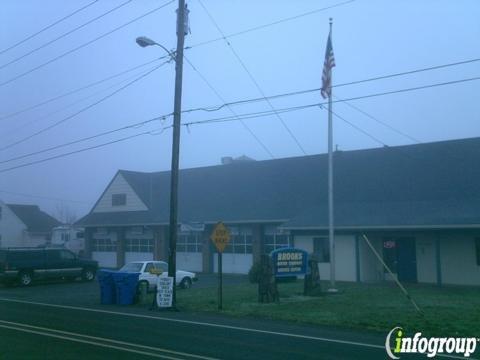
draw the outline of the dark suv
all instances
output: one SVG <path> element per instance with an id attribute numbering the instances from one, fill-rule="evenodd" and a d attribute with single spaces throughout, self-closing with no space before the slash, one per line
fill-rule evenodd
<path id="1" fill-rule="evenodd" d="M 8 249 L 0 249 L 0 282 L 9 285 L 17 282 L 24 286 L 29 286 L 34 280 L 41 279 L 64 278 L 68 280 L 73 280 L 80 276 L 86 281 L 91 281 L 95 278 L 95 274 L 99 264 L 96 261 L 80 259 L 71 251 L 64 249 L 34 248 L 10 248 Z"/>

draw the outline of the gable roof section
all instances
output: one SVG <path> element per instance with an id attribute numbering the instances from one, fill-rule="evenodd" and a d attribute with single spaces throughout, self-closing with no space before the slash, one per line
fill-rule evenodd
<path id="1" fill-rule="evenodd" d="M 10 209 L 26 226 L 28 231 L 34 233 L 47 233 L 52 231 L 53 227 L 61 225 L 62 224 L 58 220 L 46 213 L 40 210 L 40 208 L 36 205 L 29 205 L 7 204 Z"/>
<path id="2" fill-rule="evenodd" d="M 454 225 L 479 224 L 480 204 L 480 138 L 473 138 L 422 144 L 351 151 L 338 151 L 334 153 L 334 196 L 336 207 L 336 224 L 345 226 L 376 225 Z M 327 222 L 327 154 L 317 155 L 186 169 L 180 170 L 179 187 L 179 222 L 214 222 L 221 220 L 228 222 L 276 222 L 291 221 L 285 226 L 294 227 L 321 227 Z M 145 173 L 121 170 L 120 172 L 150 210 L 134 215 L 106 213 L 101 218 L 91 213 L 79 221 L 83 225 L 119 224 L 142 223 L 168 224 L 169 209 L 170 172 Z"/>

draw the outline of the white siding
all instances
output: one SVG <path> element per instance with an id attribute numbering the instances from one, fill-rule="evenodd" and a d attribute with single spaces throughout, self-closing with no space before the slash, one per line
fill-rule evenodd
<path id="1" fill-rule="evenodd" d="M 2 208 L 2 215 L 0 219 L 0 234 L 1 236 L 0 247 L 12 247 L 29 246 L 27 243 L 28 236 L 26 234 L 26 226 L 4 203 L 0 201 L 0 205 Z"/>
<path id="2" fill-rule="evenodd" d="M 356 281 L 356 268 L 355 245 L 355 236 L 351 235 L 335 235 L 336 255 L 336 262 L 335 266 L 336 276 L 336 280 L 343 281 Z M 310 236 L 295 236 L 294 243 L 295 247 L 299 248 L 306 251 L 310 254 L 313 253 L 313 238 L 318 237 L 317 235 L 312 235 Z M 320 278 L 327 281 L 330 277 L 330 263 L 319 263 L 318 268 L 319 266 Z"/>
<path id="3" fill-rule="evenodd" d="M 480 285 L 480 266 L 477 265 L 476 260 L 475 241 L 473 236 L 461 235 L 442 236 L 440 245 L 442 277 L 443 284 L 474 285 Z"/>
<path id="4" fill-rule="evenodd" d="M 222 269 L 223 273 L 242 274 L 247 274 L 251 267 L 253 263 L 253 258 L 252 254 L 240 254 L 224 253 L 222 256 Z M 214 272 L 218 272 L 218 264 L 217 255 L 215 252 L 214 257 Z"/>
<path id="5" fill-rule="evenodd" d="M 436 271 L 437 267 L 436 262 L 436 247 L 435 238 L 432 236 L 417 236 L 416 239 L 416 254 L 417 274 L 417 278 L 418 282 L 423 283 L 437 283 L 437 276 Z"/>
<path id="6" fill-rule="evenodd" d="M 361 236 L 359 240 L 360 270 L 360 281 L 365 282 L 376 282 L 384 280 L 385 276 L 384 275 L 383 267 L 379 259 L 375 255 L 364 239 Z M 369 236 L 369 239 L 372 245 L 378 253 L 382 256 L 382 251 L 383 251 L 381 239 Z"/>
<path id="7" fill-rule="evenodd" d="M 92 212 L 111 212 L 134 211 L 141 211 L 148 210 L 147 206 L 143 202 L 134 191 L 128 183 L 120 173 L 118 173 L 99 201 L 95 207 Z M 112 194 L 126 194 L 126 205 L 120 206 L 112 206 Z"/>
<path id="8" fill-rule="evenodd" d="M 202 253 L 198 252 L 177 252 L 176 261 L 177 269 L 182 270 L 197 272 L 203 271 Z"/>

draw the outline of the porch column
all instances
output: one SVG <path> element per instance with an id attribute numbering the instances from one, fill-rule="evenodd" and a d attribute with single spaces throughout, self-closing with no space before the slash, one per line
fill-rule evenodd
<path id="1" fill-rule="evenodd" d="M 125 265 L 125 228 L 116 228 L 115 231 L 116 231 L 117 241 L 117 268 L 119 268 Z"/>
<path id="2" fill-rule="evenodd" d="M 440 288 L 442 285 L 442 279 L 441 260 L 441 244 L 440 237 L 437 233 L 437 235 L 435 239 L 435 245 L 436 265 L 436 272 L 437 284 Z"/>
<path id="3" fill-rule="evenodd" d="M 95 230 L 95 228 L 87 227 L 85 227 L 84 232 L 84 254 L 85 258 L 92 259 L 93 234 Z"/>
<path id="4" fill-rule="evenodd" d="M 205 228 L 202 234 L 202 269 L 204 273 L 213 273 L 213 261 L 212 257 L 213 251 L 212 247 L 213 245 L 210 238 L 211 233 L 214 228 L 210 225 L 205 225 Z"/>
<path id="5" fill-rule="evenodd" d="M 253 262 L 255 263 L 260 261 L 260 257 L 264 252 L 263 229 L 263 225 L 259 224 L 257 224 L 252 226 L 252 248 Z"/>

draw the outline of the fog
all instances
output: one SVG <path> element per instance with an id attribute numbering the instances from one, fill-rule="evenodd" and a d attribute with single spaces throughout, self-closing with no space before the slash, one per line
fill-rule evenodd
<path id="1" fill-rule="evenodd" d="M 174 63 L 168 63 L 104 101 L 25 141 L 26 137 L 71 116 L 159 64 L 162 60 L 106 82 L 11 117 L 2 117 L 165 55 L 160 47 L 140 48 L 135 42 L 136 37 L 146 35 L 171 50 L 176 46 L 175 21 L 175 2 L 129 25 L 11 82 L 6 82 L 166 3 L 159 0 L 133 1 L 67 36 L 7 66 L 9 62 L 119 5 L 122 1 L 100 1 L 35 37 L 0 55 L 0 129 L 2 136 L 0 156 L 0 199 L 8 203 L 38 204 L 43 209 L 55 215 L 60 208 L 68 207 L 80 217 L 88 212 L 118 169 L 145 171 L 169 170 L 171 158 L 171 118 L 17 160 L 5 162 L 16 157 L 170 113 L 173 109 Z M 412 70 L 479 58 L 478 41 L 480 34 L 479 1 L 364 1 L 358 0 L 232 37 L 227 40 L 264 93 L 270 95 L 319 88 L 329 27 L 329 17 L 333 18 L 333 44 L 336 66 L 333 70 L 334 85 Z M 341 102 L 334 103 L 334 111 L 350 123 L 334 117 L 334 143 L 342 150 L 347 150 L 408 144 L 479 136 L 478 80 L 350 101 L 369 116 Z M 191 33 L 186 38 L 185 56 L 194 66 L 184 63 L 182 109 L 211 107 L 223 103 L 211 87 L 227 102 L 262 97 L 259 91 L 224 39 L 206 44 L 200 43 L 222 37 L 198 1 L 188 1 Z M 221 157 L 246 155 L 257 160 L 269 160 L 271 156 L 238 120 L 181 127 L 180 168 L 187 168 L 219 164 Z M 202 0 L 223 32 L 227 35 L 337 4 L 342 1 L 236 1 Z M 0 14 L 0 52 L 91 1 L 25 1 L 4 0 Z M 343 99 L 471 78 L 479 76 L 480 62 L 334 88 L 334 96 Z M 309 155 L 327 151 L 327 112 L 318 106 L 279 115 Z M 275 114 L 243 120 L 275 158 L 305 155 Z M 271 104 L 278 109 L 313 104 L 323 101 L 318 91 L 306 94 L 272 99 Z M 99 148 L 24 167 L 6 171 L 12 167 L 108 142 L 146 131 L 154 131 L 154 135 L 145 135 Z M 229 109 L 225 107 L 217 111 L 198 111 L 182 114 L 182 123 L 232 116 Z M 271 110 L 265 100 L 232 107 L 238 115 Z"/>

